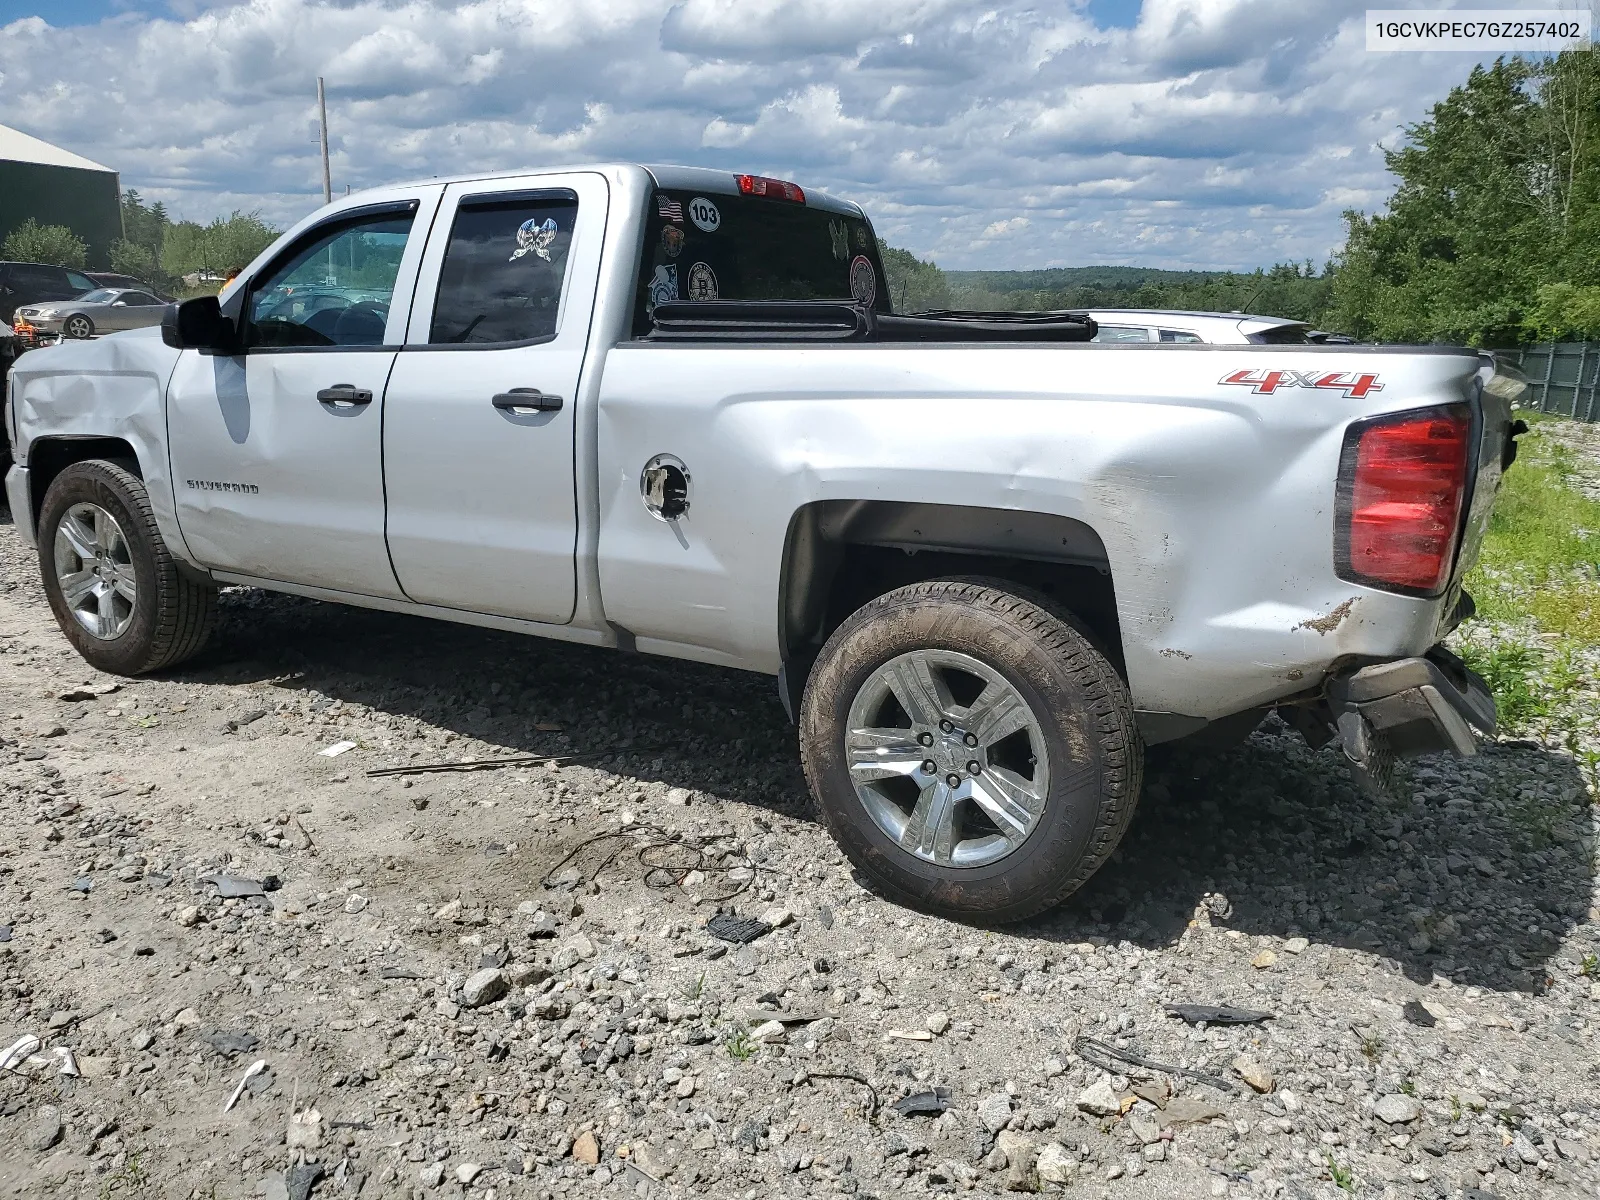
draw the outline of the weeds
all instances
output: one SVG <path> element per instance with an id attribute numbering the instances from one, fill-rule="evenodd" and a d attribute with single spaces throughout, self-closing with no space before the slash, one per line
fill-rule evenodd
<path id="1" fill-rule="evenodd" d="M 102 1182 L 98 1194 L 99 1200 L 108 1200 L 120 1189 L 135 1191 L 142 1189 L 148 1181 L 148 1176 L 142 1165 L 142 1152 L 136 1152 L 129 1155 L 120 1169 Z"/>
<path id="2" fill-rule="evenodd" d="M 1348 1168 L 1340 1166 L 1333 1156 L 1331 1152 L 1324 1151 L 1324 1156 L 1328 1172 L 1333 1183 L 1341 1190 L 1353 1194 L 1355 1190 L 1353 1172 Z"/>
<path id="3" fill-rule="evenodd" d="M 1600 956 L 1591 953 L 1585 955 L 1582 960 L 1579 973 L 1582 977 L 1591 978 L 1600 977 Z"/>
<path id="4" fill-rule="evenodd" d="M 1404 1094 L 1414 1097 L 1418 1094 L 1415 1083 L 1411 1080 L 1407 1078 L 1400 1086 L 1400 1091 Z"/>
<path id="5" fill-rule="evenodd" d="M 756 1052 L 758 1045 L 749 1035 L 748 1031 L 743 1028 L 735 1028 L 728 1033 L 724 1040 L 724 1046 L 730 1056 L 737 1061 L 742 1062 L 752 1057 Z"/>
<path id="6" fill-rule="evenodd" d="M 1382 1053 L 1385 1044 L 1382 1038 L 1375 1033 L 1363 1035 L 1361 1047 L 1362 1052 L 1369 1062 L 1376 1063 Z"/>
<path id="7" fill-rule="evenodd" d="M 1454 1094 L 1449 1095 L 1450 1107 L 1450 1119 L 1452 1124 L 1460 1121 L 1463 1115 L 1463 1109 L 1458 1096 Z"/>
<path id="8" fill-rule="evenodd" d="M 685 989 L 685 998 L 691 1001 L 699 1000 L 705 994 L 706 973 L 702 971 L 694 984 Z"/>
<path id="9" fill-rule="evenodd" d="M 1509 727 L 1521 727 L 1531 719 L 1549 716 L 1550 711 L 1549 693 L 1534 680 L 1544 663 L 1542 656 L 1532 646 L 1518 643 L 1504 643 L 1485 647 L 1469 642 L 1462 645 L 1462 656 L 1467 665 L 1484 677 L 1496 699 L 1499 719 Z"/>

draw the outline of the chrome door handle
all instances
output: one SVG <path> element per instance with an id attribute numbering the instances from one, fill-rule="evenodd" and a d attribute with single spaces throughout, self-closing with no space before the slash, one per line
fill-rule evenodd
<path id="1" fill-rule="evenodd" d="M 563 398 L 557 395 L 543 393 L 537 388 L 514 388 L 507 392 L 497 394 L 493 396 L 492 403 L 495 408 L 519 415 L 525 415 L 535 412 L 548 412 L 559 411 L 563 405 Z"/>
<path id="2" fill-rule="evenodd" d="M 370 404 L 373 399 L 373 394 L 370 390 L 358 388 L 349 384 L 339 384 L 319 390 L 316 396 L 320 403 L 337 408 L 350 408 Z"/>

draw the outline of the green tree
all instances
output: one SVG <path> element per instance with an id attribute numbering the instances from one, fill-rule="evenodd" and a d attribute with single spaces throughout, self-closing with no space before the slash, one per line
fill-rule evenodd
<path id="1" fill-rule="evenodd" d="M 155 256 L 147 246 L 124 239 L 114 239 L 110 249 L 111 271 L 132 276 L 158 287 L 157 279 L 162 273 L 158 270 Z"/>
<path id="2" fill-rule="evenodd" d="M 893 311 L 903 313 L 951 308 L 950 291 L 943 271 L 930 260 L 920 260 L 910 251 L 892 247 L 879 238 L 879 249 L 885 272 Z"/>
<path id="3" fill-rule="evenodd" d="M 65 267 L 82 268 L 86 265 L 87 245 L 66 226 L 41 226 L 32 217 L 13 230 L 0 247 L 0 257 L 8 260 L 39 263 Z"/>
<path id="4" fill-rule="evenodd" d="M 1600 282 L 1600 59 L 1583 50 L 1535 63 L 1514 59 L 1472 69 L 1468 79 L 1406 130 L 1406 143 L 1385 158 L 1399 182 L 1383 213 L 1346 213 L 1347 241 L 1336 272 L 1330 321 L 1357 335 L 1392 341 L 1460 341 L 1479 346 L 1507 346 L 1562 324 L 1562 306 L 1574 303 L 1571 293 L 1541 291 L 1564 282 L 1580 289 Z"/>
<path id="5" fill-rule="evenodd" d="M 207 272 L 220 275 L 232 268 L 246 265 L 277 238 L 277 231 L 261 220 L 258 213 L 241 213 L 236 211 L 227 218 L 219 218 L 204 226 L 194 222 L 170 223 L 165 232 L 161 254 L 161 265 L 170 275 L 181 276 L 196 272 Z"/>

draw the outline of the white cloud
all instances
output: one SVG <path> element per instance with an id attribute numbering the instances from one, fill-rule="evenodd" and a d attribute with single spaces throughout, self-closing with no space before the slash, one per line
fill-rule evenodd
<path id="1" fill-rule="evenodd" d="M 861 201 L 890 240 L 952 267 L 1018 267 L 1109 262 L 1237 268 L 1324 255 L 1340 241 L 1340 210 L 1380 203 L 1390 187 L 1378 148 L 1464 77 L 1471 60 L 1461 55 L 1368 55 L 1357 0 L 1146 0 L 1134 29 L 1097 29 L 1081 0 L 1042 6 L 1030 0 L 356 0 L 255 0 L 220 8 L 189 0 L 195 16 L 176 20 L 124 14 L 97 25 L 58 29 L 35 17 L 0 26 L 0 109 L 7 123 L 119 169 L 125 183 L 191 217 L 250 207 L 285 223 L 319 201 L 314 78 L 327 76 L 335 184 L 361 187 L 408 177 L 611 158 L 685 162 L 778 175 Z"/>

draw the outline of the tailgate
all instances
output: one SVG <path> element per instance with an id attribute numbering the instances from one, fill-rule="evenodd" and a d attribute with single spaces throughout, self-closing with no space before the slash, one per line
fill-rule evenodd
<path id="1" fill-rule="evenodd" d="M 1498 361 L 1495 355 L 1486 353 L 1480 356 L 1480 369 L 1477 376 L 1479 398 L 1478 409 L 1479 433 L 1477 455 L 1452 584 L 1451 596 L 1458 590 L 1462 579 L 1475 562 L 1485 534 L 1503 473 L 1516 455 L 1515 437 L 1517 431 L 1512 405 L 1521 401 L 1528 389 L 1527 379 L 1516 369 Z"/>

